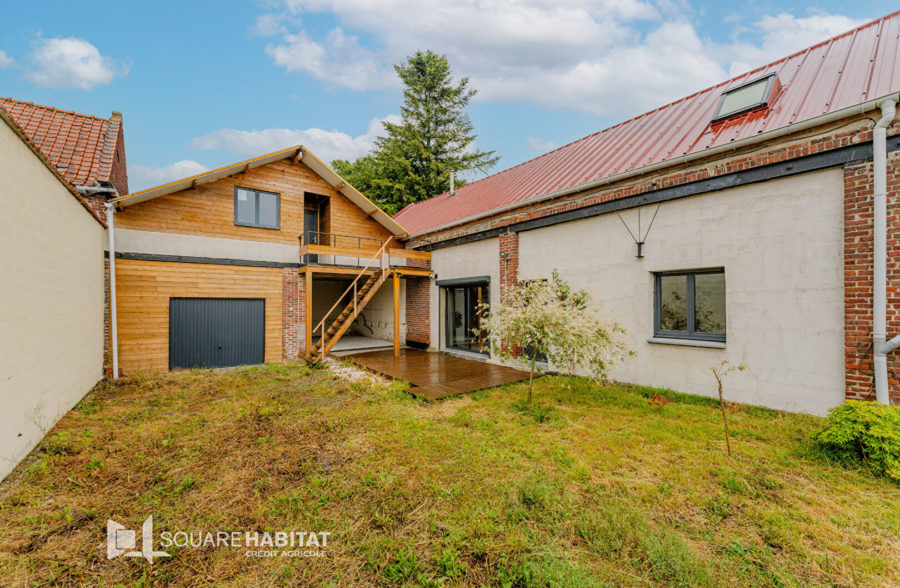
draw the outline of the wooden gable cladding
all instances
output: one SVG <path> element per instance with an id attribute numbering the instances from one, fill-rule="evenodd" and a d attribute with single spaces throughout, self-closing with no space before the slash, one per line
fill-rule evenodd
<path id="1" fill-rule="evenodd" d="M 303 231 L 304 198 L 306 193 L 326 196 L 328 203 L 322 225 L 324 231 L 385 239 L 391 234 L 303 163 L 284 159 L 212 182 L 160 197 L 122 209 L 116 215 L 117 228 L 291 244 L 299 244 L 299 238 Z M 278 193 L 281 198 L 280 229 L 276 230 L 234 225 L 234 192 L 235 186 Z"/>
<path id="2" fill-rule="evenodd" d="M 282 270 L 277 268 L 250 267 L 116 259 L 118 335 L 121 369 L 127 373 L 152 370 L 167 371 L 169 362 L 169 300 L 173 297 L 208 298 L 265 298 L 265 362 L 277 362 L 282 360 L 282 311 L 283 293 Z"/>

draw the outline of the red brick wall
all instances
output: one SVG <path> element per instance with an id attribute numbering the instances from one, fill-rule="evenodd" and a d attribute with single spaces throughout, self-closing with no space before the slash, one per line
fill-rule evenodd
<path id="1" fill-rule="evenodd" d="M 282 355 L 284 361 L 297 360 L 305 342 L 301 343 L 300 330 L 301 317 L 305 317 L 305 308 L 301 298 L 300 274 L 298 268 L 283 268 L 282 275 L 283 292 L 282 297 Z"/>
<path id="2" fill-rule="evenodd" d="M 508 232 L 499 236 L 499 247 L 500 293 L 501 299 L 505 297 L 507 291 L 511 288 L 515 287 L 518 283 L 519 247 L 519 237 L 517 233 Z"/>
<path id="3" fill-rule="evenodd" d="M 845 358 L 846 398 L 851 399 L 874 399 L 872 342 L 873 222 L 873 193 L 872 160 L 845 165 L 844 186 L 845 193 L 844 208 L 845 242 L 844 247 L 845 295 Z M 900 152 L 888 153 L 888 300 L 887 327 L 888 339 L 900 333 L 900 198 Z M 888 354 L 889 383 L 892 403 L 900 404 L 900 353 Z"/>
<path id="4" fill-rule="evenodd" d="M 430 346 L 430 278 L 420 277 L 405 278 L 406 284 L 406 319 L 407 325 L 406 342 Z M 430 268 L 430 261 L 409 259 L 408 262 L 411 267 Z"/>
<path id="5" fill-rule="evenodd" d="M 125 155 L 124 130 L 122 122 L 121 115 L 112 117 L 112 122 L 117 125 L 118 129 L 115 151 L 112 155 L 113 159 L 110 171 L 110 176 L 109 180 L 112 185 L 118 192 L 120 197 L 129 193 L 126 158 Z"/>

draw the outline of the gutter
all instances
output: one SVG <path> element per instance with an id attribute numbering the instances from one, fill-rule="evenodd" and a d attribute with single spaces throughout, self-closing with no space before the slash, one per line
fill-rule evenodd
<path id="1" fill-rule="evenodd" d="M 896 96 L 884 100 L 880 105 L 882 115 L 873 129 L 873 294 L 873 351 L 876 401 L 883 404 L 890 404 L 890 395 L 886 355 L 900 346 L 900 335 L 886 342 L 887 334 L 887 175 L 886 150 L 886 131 L 896 117 Z"/>
<path id="2" fill-rule="evenodd" d="M 112 379 L 117 380 L 119 375 L 118 362 L 117 333 L 116 277 L 115 266 L 114 217 L 116 209 L 115 203 L 105 202 L 108 235 L 109 261 L 109 288 L 110 310 L 110 325 L 111 341 L 110 345 L 112 357 Z"/>
<path id="3" fill-rule="evenodd" d="M 647 174 L 667 168 L 754 145 L 812 128 L 878 109 L 883 102 L 890 101 L 896 102 L 900 97 L 900 93 L 895 92 L 891 94 L 856 105 L 838 110 L 763 133 L 714 147 L 659 162 L 549 193 L 494 209 L 410 235 L 412 239 L 435 233 L 508 211 L 618 182 L 630 178 Z"/>

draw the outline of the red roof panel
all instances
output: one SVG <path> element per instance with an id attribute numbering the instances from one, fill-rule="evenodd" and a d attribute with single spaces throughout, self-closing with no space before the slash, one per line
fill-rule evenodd
<path id="1" fill-rule="evenodd" d="M 762 67 L 559 148 L 541 156 L 459 188 L 452 198 L 446 193 L 406 207 L 395 216 L 396 220 L 414 235 L 547 194 L 756 135 L 900 91 L 900 15 L 899 11 Z M 777 72 L 783 90 L 767 108 L 713 124 L 712 120 L 722 92 L 745 81 Z"/>

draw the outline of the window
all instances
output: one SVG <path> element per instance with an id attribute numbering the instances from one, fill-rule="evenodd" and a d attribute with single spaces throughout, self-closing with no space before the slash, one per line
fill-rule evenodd
<path id="1" fill-rule="evenodd" d="M 723 93 L 713 122 L 760 107 L 768 105 L 776 96 L 780 89 L 780 84 L 776 74 L 772 73 L 762 78 L 751 81 Z"/>
<path id="2" fill-rule="evenodd" d="M 280 194 L 238 187 L 235 187 L 234 220 L 235 225 L 273 229 L 280 229 Z"/>
<path id="3" fill-rule="evenodd" d="M 664 338 L 678 338 L 720 342 L 724 342 L 726 333 L 725 278 L 724 269 L 713 269 L 682 272 L 660 273 L 655 275 L 655 323 L 654 336 Z"/>

